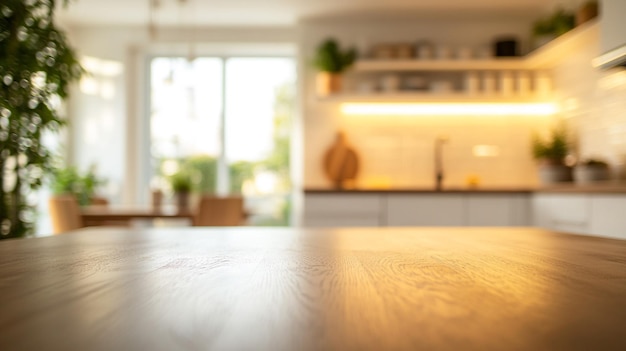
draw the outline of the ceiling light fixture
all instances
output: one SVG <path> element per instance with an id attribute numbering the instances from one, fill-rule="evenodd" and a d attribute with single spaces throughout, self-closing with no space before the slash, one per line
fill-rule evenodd
<path id="1" fill-rule="evenodd" d="M 156 38 L 157 34 L 156 15 L 156 11 L 160 6 L 160 0 L 148 0 L 149 11 L 148 28 L 148 32 L 150 40 L 154 41 Z"/>
<path id="2" fill-rule="evenodd" d="M 184 18 L 187 17 L 194 16 L 193 8 L 189 8 L 195 3 L 189 0 L 172 0 L 178 6 L 178 24 L 179 28 L 187 27 L 187 29 L 191 28 L 191 34 L 186 36 L 189 38 L 189 44 L 187 58 L 190 63 L 196 58 L 195 48 L 196 26 L 193 18 Z M 158 33 L 157 22 L 157 15 L 159 10 L 162 6 L 162 0 L 148 0 L 148 34 L 151 41 L 156 41 Z M 191 12 L 191 15 L 186 13 Z"/>
<path id="3" fill-rule="evenodd" d="M 444 115 L 459 116 L 466 115 L 489 116 L 530 116 L 534 115 L 539 116 L 555 115 L 558 111 L 557 104 L 551 103 L 343 103 L 341 106 L 342 113 L 349 115 L 397 115 L 401 116 L 418 115 Z"/>

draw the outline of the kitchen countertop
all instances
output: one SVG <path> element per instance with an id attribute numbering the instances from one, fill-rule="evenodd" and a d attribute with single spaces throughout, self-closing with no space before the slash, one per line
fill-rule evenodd
<path id="1" fill-rule="evenodd" d="M 613 193 L 626 194 L 626 183 L 600 183 L 596 184 L 585 184 L 581 185 L 571 184 L 561 184 L 557 185 L 547 186 L 540 187 L 534 190 L 534 192 L 573 193 Z"/>
<path id="2" fill-rule="evenodd" d="M 0 302 L 0 350 L 412 350 L 626 350 L 626 241 L 565 234 L 530 228 L 382 228 L 322 229 L 272 228 L 195 228 L 131 229 L 93 228 L 51 237 L 0 241 Z"/>
<path id="3" fill-rule="evenodd" d="M 305 188 L 304 193 L 309 194 L 344 194 L 348 193 L 353 194 L 410 194 L 415 193 L 440 194 L 455 194 L 476 193 L 483 194 L 530 193 L 597 193 L 620 194 L 626 194 L 626 183 L 611 183 L 585 184 L 565 183 L 555 185 L 532 187 L 484 187 L 466 188 L 454 187 L 448 188 L 438 191 L 433 188 L 382 188 L 378 189 L 370 188 L 337 189 L 333 188 L 325 188 L 321 187 L 317 188 Z"/>
<path id="4" fill-rule="evenodd" d="M 438 193 L 443 194 L 466 193 L 529 193 L 533 190 L 526 188 L 445 188 L 440 191 L 428 188 L 404 188 L 372 189 L 359 188 L 347 189 L 319 188 L 305 188 L 304 192 L 307 194 L 326 194 L 331 193 L 344 194 L 348 193 L 361 194 L 359 193 L 368 194 L 392 194 L 415 193 Z"/>

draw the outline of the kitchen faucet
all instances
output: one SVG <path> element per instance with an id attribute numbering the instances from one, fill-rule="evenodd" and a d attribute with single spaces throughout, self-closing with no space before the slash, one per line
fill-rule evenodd
<path id="1" fill-rule="evenodd" d="M 435 139 L 434 152 L 435 174 L 435 190 L 440 191 L 442 190 L 442 184 L 444 176 L 442 154 L 442 145 L 448 141 L 448 136 L 439 136 Z"/>

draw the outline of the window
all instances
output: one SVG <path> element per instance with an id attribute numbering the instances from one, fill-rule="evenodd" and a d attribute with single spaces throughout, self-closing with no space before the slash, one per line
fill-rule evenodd
<path id="1" fill-rule="evenodd" d="M 157 57 L 151 61 L 150 130 L 151 173 L 153 186 L 168 189 L 168 177 L 178 172 L 185 171 L 191 175 L 194 190 L 199 193 L 226 194 L 241 194 L 245 196 L 247 209 L 251 213 L 250 222 L 257 225 L 284 225 L 289 223 L 290 199 L 289 157 L 290 125 L 294 109 L 295 67 L 291 58 L 227 57 L 201 57 L 189 62 L 186 58 L 168 57 Z"/>

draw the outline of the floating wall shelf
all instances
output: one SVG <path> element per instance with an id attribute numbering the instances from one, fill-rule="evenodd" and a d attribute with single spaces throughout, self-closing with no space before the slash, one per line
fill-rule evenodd
<path id="1" fill-rule="evenodd" d="M 477 102 L 449 102 L 441 103 L 435 102 L 413 103 L 374 103 L 370 102 L 358 103 L 350 103 L 346 102 L 341 104 L 341 110 L 343 114 L 348 115 L 364 116 L 369 115 L 392 115 L 399 116 L 404 115 L 411 116 L 415 115 L 438 116 L 440 115 L 451 116 L 549 116 L 558 112 L 558 107 L 553 103 L 518 103 L 496 102 L 483 103 Z"/>
<path id="2" fill-rule="evenodd" d="M 371 59 L 357 61 L 347 73 L 351 76 L 357 76 L 367 74 L 404 73 L 451 72 L 455 74 L 462 74 L 466 72 L 519 72 L 546 72 L 561 64 L 562 60 L 570 56 L 580 49 L 598 42 L 599 38 L 599 24 L 597 19 L 579 26 L 539 48 L 524 57 L 511 57 L 462 60 L 458 59 L 440 60 L 398 59 L 375 60 Z M 344 92 L 321 98 L 322 101 L 349 103 L 373 102 L 378 103 L 427 103 L 431 102 L 440 103 L 498 103 L 525 104 L 548 103 L 554 101 L 552 94 L 545 90 L 541 91 L 511 94 L 476 92 L 470 93 L 461 91 L 443 92 L 404 90 L 393 92 L 380 92 L 364 93 Z"/>
<path id="3" fill-rule="evenodd" d="M 463 92 L 441 93 L 403 91 L 391 93 L 379 92 L 363 94 L 355 93 L 344 93 L 336 94 L 324 98 L 324 101 L 333 102 L 388 102 L 392 103 L 397 102 L 411 102 L 415 103 L 422 102 L 448 102 L 452 101 L 463 102 L 478 102 L 482 103 L 497 102 L 519 103 L 526 102 L 549 102 L 553 101 L 553 96 L 540 96 L 532 94 L 520 96 L 512 95 L 507 96 L 499 94 L 468 94 Z"/>
<path id="4" fill-rule="evenodd" d="M 350 71 L 357 72 L 402 71 L 461 71 L 484 70 L 534 70 L 551 69 L 558 65 L 562 59 L 570 55 L 580 48 L 598 41 L 599 37 L 599 25 L 597 20 L 593 20 L 577 27 L 539 48 L 524 57 L 512 57 L 461 60 L 457 59 L 438 60 L 400 59 L 390 59 L 384 60 L 374 59 L 360 60 L 355 63 Z"/>
<path id="5" fill-rule="evenodd" d="M 376 60 L 372 59 L 366 60 L 360 60 L 355 63 L 352 69 L 353 72 L 402 71 L 460 71 L 483 70 L 516 70 L 523 69 L 524 58 L 503 58 L 501 59 L 489 59 L 457 60 L 452 59 L 446 60 L 420 60 L 416 59 L 394 60 Z"/>

